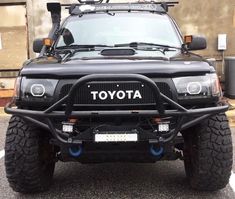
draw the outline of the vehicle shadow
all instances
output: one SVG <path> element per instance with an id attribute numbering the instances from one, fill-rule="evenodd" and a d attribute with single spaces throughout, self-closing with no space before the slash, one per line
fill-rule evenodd
<path id="1" fill-rule="evenodd" d="M 49 191 L 41 194 L 27 195 L 17 194 L 17 197 L 22 198 L 97 198 L 165 198 L 208 198 L 206 199 L 215 198 L 235 198 L 235 195 L 233 191 L 229 186 L 221 191 L 215 192 L 199 192 L 191 189 L 186 179 L 184 171 L 183 162 L 179 161 L 174 162 L 161 162 L 154 164 L 136 164 L 132 163 L 124 164 L 119 163 L 84 165 L 76 163 L 59 163 L 56 168 L 53 185 Z"/>

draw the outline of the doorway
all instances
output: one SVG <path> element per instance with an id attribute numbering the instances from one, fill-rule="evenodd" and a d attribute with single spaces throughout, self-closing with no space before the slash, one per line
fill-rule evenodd
<path id="1" fill-rule="evenodd" d="M 26 10 L 26 6 L 24 5 L 16 5 L 12 4 L 14 5 L 0 5 L 0 61 L 0 70 L 6 70 L 19 69 L 22 65 L 23 62 L 28 58 L 27 37 L 27 29 Z"/>
<path id="2" fill-rule="evenodd" d="M 26 9 L 26 4 L 21 4 L 0 4 L 0 112 L 3 105 L 4 107 L 6 103 L 10 101 L 13 94 L 14 84 L 15 78 L 24 61 L 28 58 L 27 30 Z"/>

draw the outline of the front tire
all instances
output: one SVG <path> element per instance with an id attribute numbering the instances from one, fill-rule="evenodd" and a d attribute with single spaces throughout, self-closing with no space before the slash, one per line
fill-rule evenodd
<path id="1" fill-rule="evenodd" d="M 219 114 L 206 119 L 206 120 L 183 133 L 185 142 L 184 159 L 185 168 L 186 174 L 192 188 L 199 190 L 210 191 L 215 191 L 224 188 L 228 184 L 231 173 L 233 161 L 233 156 L 232 141 L 231 132 L 228 120 L 225 114 Z"/>
<path id="2" fill-rule="evenodd" d="M 5 148 L 5 161 L 6 175 L 9 183 L 13 190 L 17 192 L 26 193 L 30 193 L 39 192 L 47 190 L 50 186 L 52 179 L 54 171 L 55 163 L 55 155 L 53 146 L 50 145 L 48 135 L 44 134 L 43 131 L 34 125 L 17 116 L 13 116 L 10 120 L 6 135 Z"/>

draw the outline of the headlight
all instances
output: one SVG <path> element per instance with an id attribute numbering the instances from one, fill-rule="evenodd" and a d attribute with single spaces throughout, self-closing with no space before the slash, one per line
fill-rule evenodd
<path id="1" fill-rule="evenodd" d="M 53 98 L 54 92 L 58 82 L 58 80 L 50 79 L 31 79 L 24 77 L 23 79 L 22 77 L 21 90 L 21 98 L 25 100 L 39 101 L 47 99 L 48 100 L 51 98 Z"/>
<path id="2" fill-rule="evenodd" d="M 173 78 L 173 81 L 175 85 L 178 94 L 178 98 L 181 99 L 189 99 L 200 98 L 219 97 L 220 95 L 220 87 L 218 78 L 216 74 L 206 74 L 208 75 L 200 76 L 193 76 L 185 77 Z"/>
<path id="3" fill-rule="evenodd" d="M 37 97 L 43 97 L 45 95 L 46 89 L 44 85 L 42 84 L 33 84 L 30 89 L 30 94 L 31 92 L 32 96 Z"/>

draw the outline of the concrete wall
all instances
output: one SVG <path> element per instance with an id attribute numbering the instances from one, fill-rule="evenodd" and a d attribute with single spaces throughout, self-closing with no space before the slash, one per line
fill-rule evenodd
<path id="1" fill-rule="evenodd" d="M 12 6 L 8 5 L 10 6 L 1 6 L 0 9 L 0 19 L 3 19 L 1 20 L 0 21 L 0 27 L 4 27 L 21 26 L 25 26 L 26 24 L 26 19 L 25 14 L 26 16 L 26 10 L 24 5 L 20 5 Z"/>
<path id="2" fill-rule="evenodd" d="M 11 27 L 0 27 L 1 40 L 2 44 L 2 48 L 0 51 L 0 69 L 12 69 L 19 68 L 22 64 L 27 58 L 27 40 L 26 27 L 24 26 L 15 26 Z"/>
<path id="3" fill-rule="evenodd" d="M 217 51 L 217 38 L 218 34 L 223 33 L 228 34 L 228 50 L 226 51 L 226 55 L 235 55 L 235 0 L 206 0 L 208 1 L 202 0 L 180 0 L 180 4 L 176 7 L 172 9 L 170 13 L 176 20 L 181 28 L 182 32 L 185 34 L 201 34 L 206 36 L 208 43 L 208 47 L 206 51 L 202 51 L 204 55 L 216 57 L 220 57 L 221 53 Z"/>

